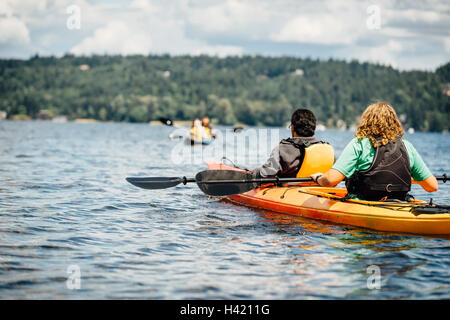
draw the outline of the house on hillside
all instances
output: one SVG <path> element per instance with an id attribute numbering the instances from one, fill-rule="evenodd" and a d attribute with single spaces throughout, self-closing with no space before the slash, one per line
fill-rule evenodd
<path id="1" fill-rule="evenodd" d="M 297 76 L 302 76 L 304 75 L 304 71 L 301 69 L 297 69 L 291 73 L 294 75 Z"/>
<path id="2" fill-rule="evenodd" d="M 443 91 L 443 94 L 447 96 L 450 96 L 450 83 L 447 83 L 447 84 Z"/>
<path id="3" fill-rule="evenodd" d="M 51 120 L 53 116 L 52 117 L 52 113 L 48 110 L 44 109 L 45 110 L 40 110 L 36 118 L 39 120 Z"/>

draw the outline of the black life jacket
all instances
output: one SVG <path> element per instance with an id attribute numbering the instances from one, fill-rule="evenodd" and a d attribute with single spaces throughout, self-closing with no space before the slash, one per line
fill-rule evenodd
<path id="1" fill-rule="evenodd" d="M 411 188 L 411 172 L 408 154 L 405 146 L 401 139 L 397 139 L 396 143 L 389 140 L 388 144 L 376 147 L 375 156 L 371 166 L 366 170 L 357 172 L 346 181 L 347 191 L 361 199 L 373 201 L 378 201 L 384 199 L 396 199 L 404 201 L 407 197 L 407 195 Z"/>

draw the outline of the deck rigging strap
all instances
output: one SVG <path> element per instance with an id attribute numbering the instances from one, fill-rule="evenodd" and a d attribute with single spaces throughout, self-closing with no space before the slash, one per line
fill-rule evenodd
<path id="1" fill-rule="evenodd" d="M 431 204 L 417 203 L 417 204 L 406 202 L 400 202 L 378 203 L 364 203 L 350 199 L 346 197 L 340 197 L 326 196 L 313 193 L 301 190 L 298 190 L 298 192 L 323 198 L 344 202 L 349 202 L 357 204 L 394 210 L 399 211 L 408 211 L 419 214 L 437 214 L 450 213 L 450 206 Z"/>
<path id="2" fill-rule="evenodd" d="M 252 171 L 244 167 L 240 167 L 233 162 L 233 161 L 228 158 L 224 156 L 224 157 L 221 158 L 221 163 L 224 164 L 226 164 L 223 162 L 228 161 L 234 168 L 241 169 L 247 171 Z"/>

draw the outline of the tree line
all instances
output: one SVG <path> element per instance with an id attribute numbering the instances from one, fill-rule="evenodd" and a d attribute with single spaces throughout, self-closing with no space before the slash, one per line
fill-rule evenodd
<path id="1" fill-rule="evenodd" d="M 41 110 L 47 110 L 54 116 L 64 115 L 70 119 L 81 118 L 91 118 L 104 121 L 148 122 L 163 117 L 186 120 L 207 115 L 219 124 L 231 125 L 237 122 L 250 125 L 282 126 L 288 121 L 293 110 L 299 107 L 309 108 L 315 113 L 319 121 L 328 127 L 355 124 L 363 110 L 374 101 L 386 101 L 393 105 L 405 126 L 424 131 L 441 131 L 449 129 L 450 117 L 450 92 L 444 90 L 450 81 L 450 62 L 433 71 L 399 71 L 389 66 L 353 61 L 349 62 L 331 59 L 326 61 L 308 58 L 251 56 L 231 57 L 151 55 L 120 56 L 96 55 L 87 57 L 67 55 L 60 58 L 35 56 L 27 60 L 5 59 L 0 60 L 0 110 L 6 111 L 9 117 L 16 115 L 26 115 L 36 118 Z"/>

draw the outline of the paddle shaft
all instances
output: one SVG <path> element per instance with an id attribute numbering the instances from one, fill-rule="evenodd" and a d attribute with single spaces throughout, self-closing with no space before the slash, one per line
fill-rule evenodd
<path id="1" fill-rule="evenodd" d="M 306 178 L 271 178 L 249 179 L 251 180 L 246 179 L 234 180 L 236 179 L 230 180 L 218 180 L 200 181 L 197 183 L 204 184 L 214 184 L 231 183 L 229 184 L 238 183 L 257 183 L 261 184 L 266 183 L 277 183 L 300 182 L 314 182 L 313 178 L 308 177 Z M 188 178 L 184 176 L 181 182 L 185 185 L 188 183 L 193 183 L 197 182 L 195 178 Z M 450 179 L 445 174 L 441 176 L 436 176 L 437 181 L 443 181 L 444 183 Z"/>
<path id="2" fill-rule="evenodd" d="M 138 187 L 145 189 L 166 189 L 180 184 L 195 183 L 207 194 L 218 195 L 227 194 L 228 185 L 233 194 L 246 192 L 255 188 L 259 185 L 272 183 L 276 185 L 280 185 L 284 183 L 294 182 L 298 183 L 305 182 L 315 182 L 312 178 L 308 177 L 302 178 L 262 178 L 254 179 L 251 173 L 232 170 L 207 170 L 198 173 L 195 178 L 179 177 L 131 177 L 125 178 L 128 182 Z M 437 176 L 436 179 L 445 183 L 448 179 L 447 174 L 441 176 Z"/>
<path id="3" fill-rule="evenodd" d="M 248 179 L 236 180 L 212 180 L 197 182 L 199 183 L 208 184 L 231 183 L 277 183 L 300 182 L 314 182 L 313 178 L 307 177 L 305 178 L 266 178 L 254 179 L 246 180 Z M 436 176 L 437 181 L 443 181 L 444 183 L 450 179 L 445 174 L 441 176 Z M 186 182 L 196 182 L 196 180 L 191 178 L 190 179 L 183 177 L 183 184 L 185 178 L 186 178 Z"/>
<path id="4" fill-rule="evenodd" d="M 261 179 L 256 179 L 228 180 L 216 180 L 200 181 L 197 183 L 202 184 L 214 184 L 231 183 L 229 184 L 238 183 L 256 183 L 260 184 L 267 183 L 277 183 L 298 182 L 313 182 L 313 178 L 259 178 Z M 197 182 L 193 178 L 194 181 L 193 182 Z M 186 179 L 188 180 L 192 180 L 192 179 Z M 192 182 L 192 181 L 188 181 L 188 182 Z"/>

